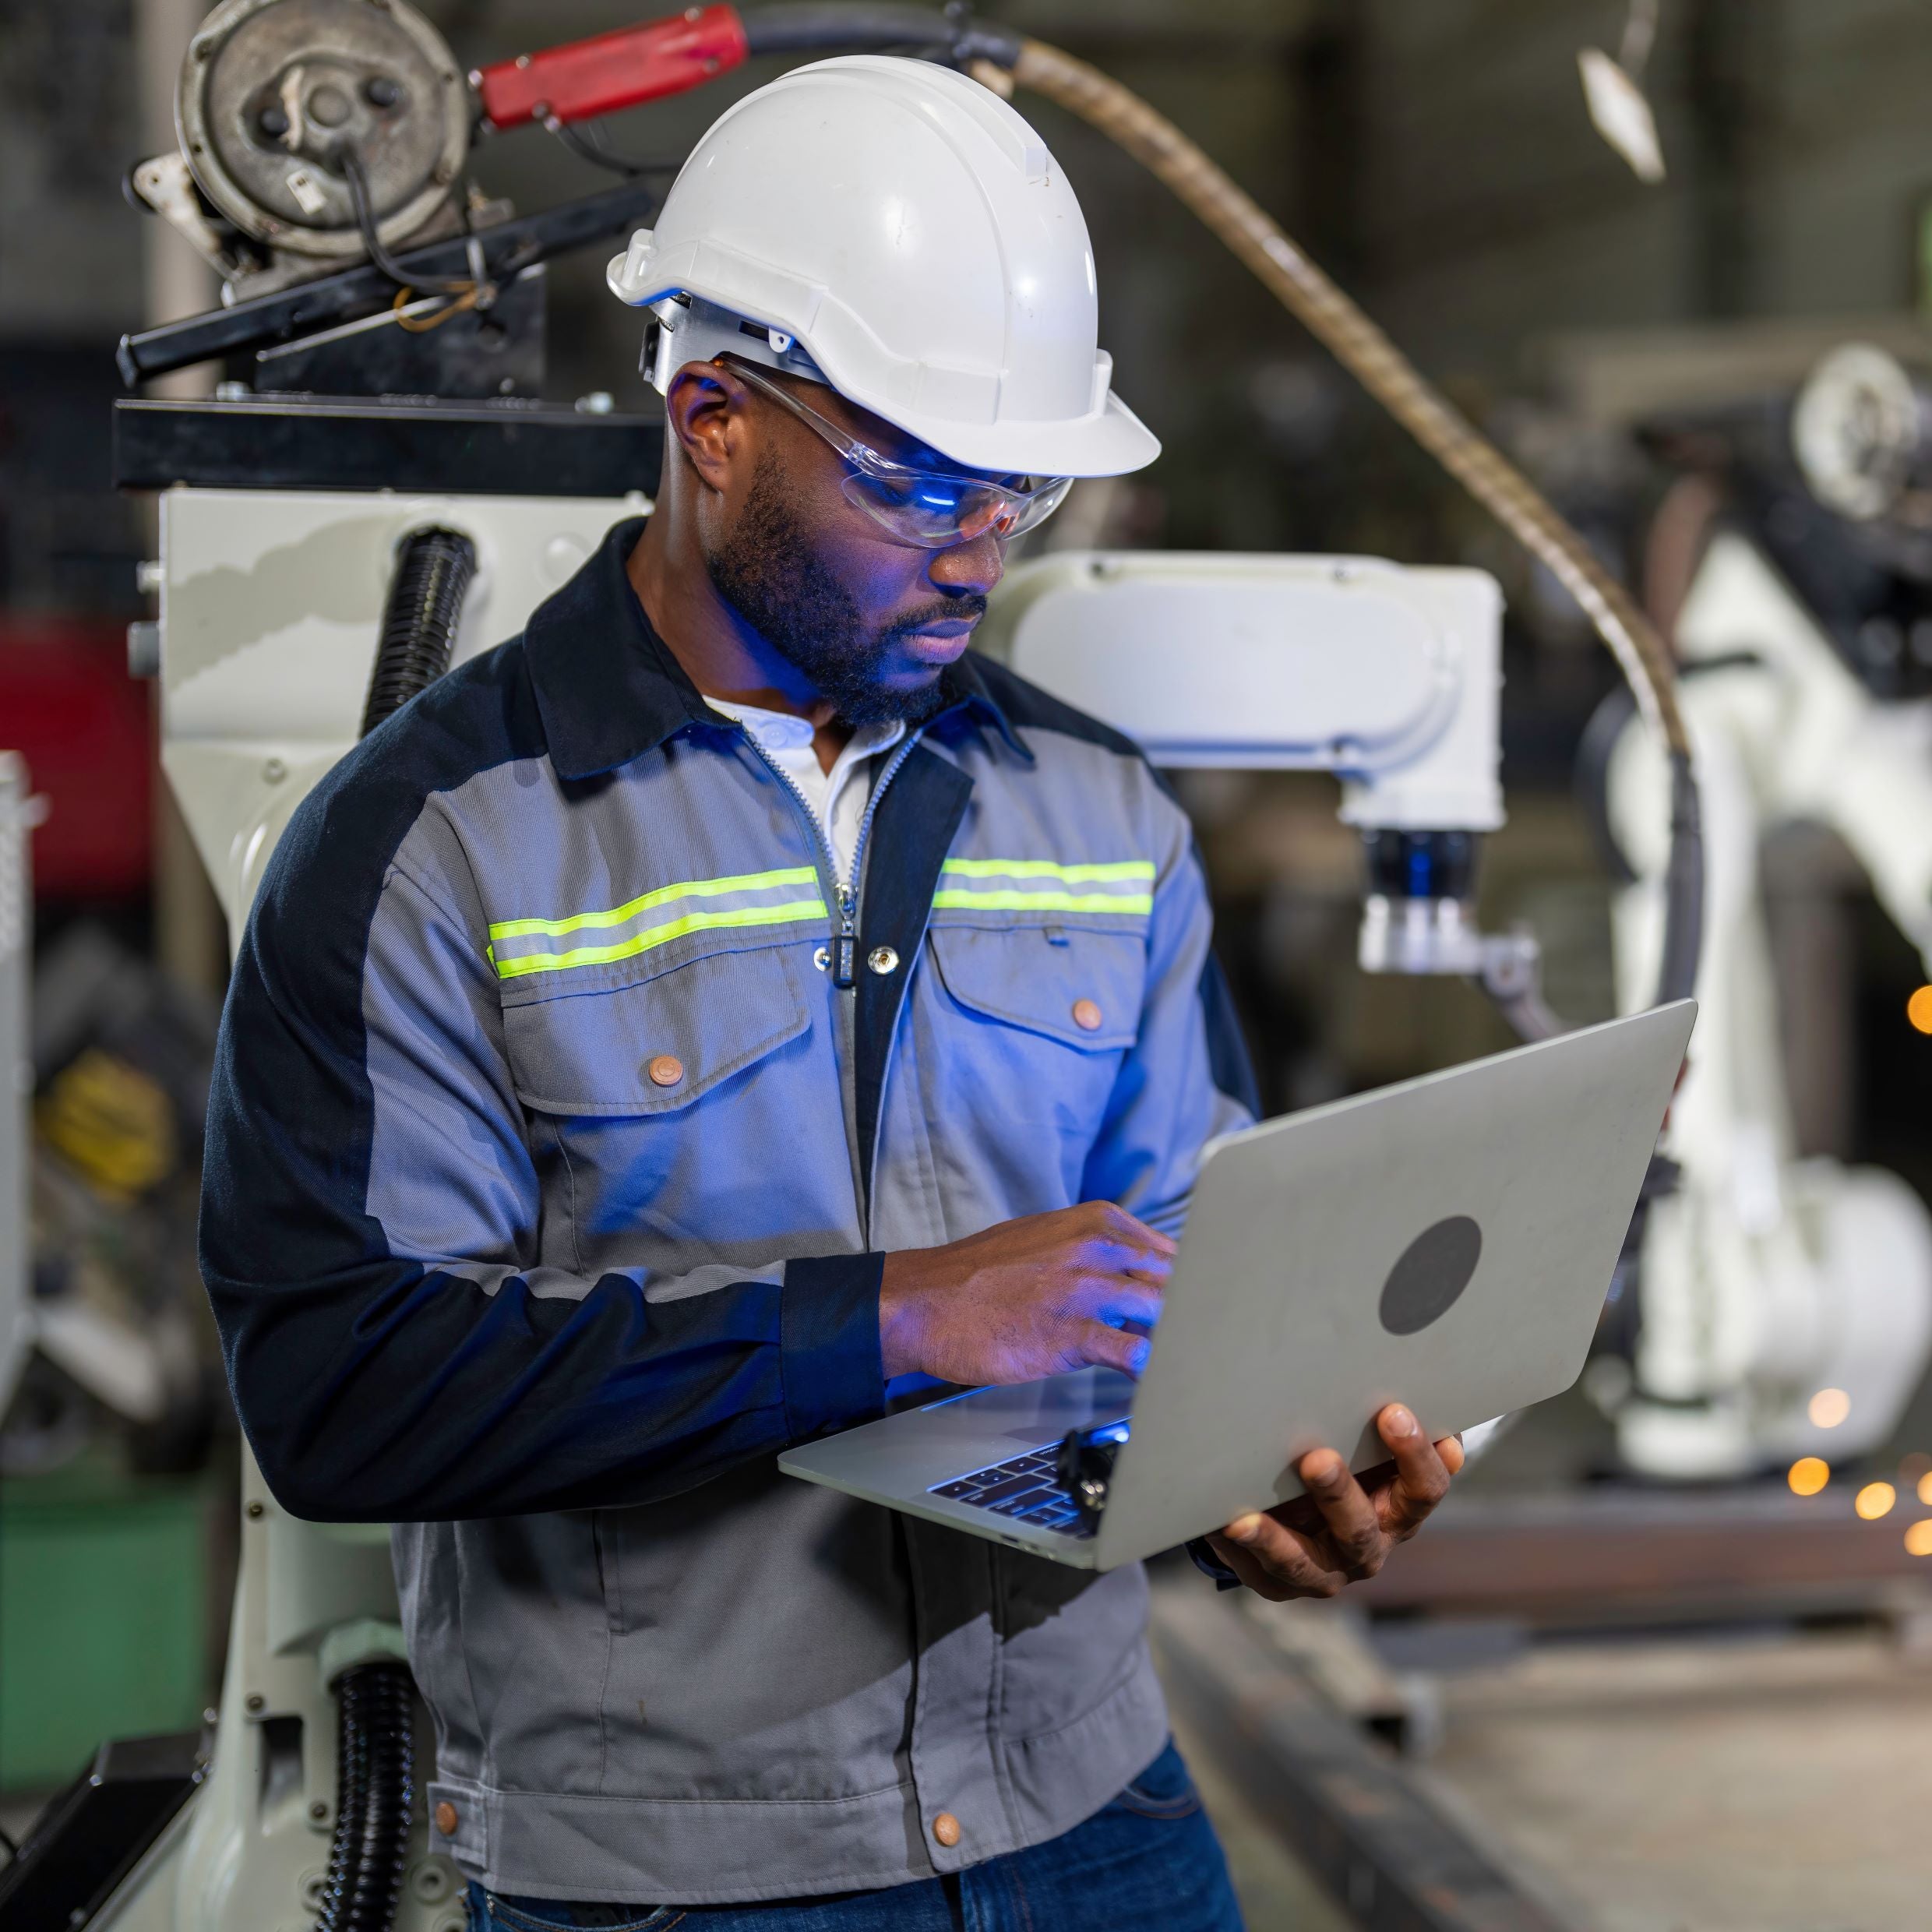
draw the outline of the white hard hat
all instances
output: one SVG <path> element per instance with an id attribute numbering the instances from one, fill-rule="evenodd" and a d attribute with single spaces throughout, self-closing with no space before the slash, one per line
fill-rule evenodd
<path id="1" fill-rule="evenodd" d="M 1097 347 L 1097 282 L 1087 229 L 1072 189 L 1039 136 L 1009 104 L 967 76 L 925 61 L 858 55 L 802 66 L 741 100 L 710 128 L 683 164 L 652 230 L 640 230 L 607 271 L 612 291 L 632 306 L 650 305 L 661 325 L 650 377 L 661 392 L 679 366 L 726 352 L 814 376 L 963 466 L 1005 473 L 1101 477 L 1139 469 L 1158 454 L 1158 442 L 1110 390 L 1112 358 Z"/>

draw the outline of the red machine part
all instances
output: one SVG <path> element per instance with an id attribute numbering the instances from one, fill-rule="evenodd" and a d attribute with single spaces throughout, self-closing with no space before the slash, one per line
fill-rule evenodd
<path id="1" fill-rule="evenodd" d="M 488 123 L 499 131 L 534 120 L 570 124 L 693 88 L 742 63 L 748 52 L 745 29 L 735 8 L 724 4 L 690 7 L 678 15 L 500 62 L 477 72 L 471 76 Z"/>
<path id="2" fill-rule="evenodd" d="M 153 781 L 149 689 L 127 675 L 124 626 L 95 620 L 0 615 L 0 746 L 23 754 L 32 790 L 49 801 L 49 815 L 33 834 L 33 890 L 39 900 L 113 900 L 140 896 L 149 888 Z"/>

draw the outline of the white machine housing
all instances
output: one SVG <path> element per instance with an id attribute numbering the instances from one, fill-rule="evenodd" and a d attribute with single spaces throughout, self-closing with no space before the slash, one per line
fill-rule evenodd
<path id="1" fill-rule="evenodd" d="M 471 538 L 478 557 L 451 660 L 457 663 L 515 634 L 533 608 L 576 572 L 617 519 L 648 510 L 649 499 L 432 495 L 174 488 L 161 495 L 159 583 L 163 765 L 227 917 L 231 939 L 238 935 L 277 837 L 307 791 L 356 741 L 368 691 L 383 605 L 403 539 L 426 527 L 450 527 Z"/>
<path id="2" fill-rule="evenodd" d="M 1884 1169 L 1796 1158 L 1758 869 L 1761 834 L 1779 821 L 1811 820 L 1835 830 L 1867 873 L 1881 905 L 1932 968 L 1932 703 L 1874 700 L 1761 553 L 1741 536 L 1726 534 L 1711 544 L 1677 622 L 1676 644 L 1687 668 L 1679 690 L 1700 774 L 1706 866 L 1700 1023 L 1665 1145 L 1683 1169 L 1681 1187 L 1653 1207 L 1641 1256 L 1642 1327 L 1635 1371 L 1638 1395 L 1619 1412 L 1620 1447 L 1633 1466 L 1656 1475 L 1698 1480 L 1743 1475 L 1801 1454 L 1842 1461 L 1881 1445 L 1896 1424 L 1932 1351 L 1932 1214 L 1906 1181 Z M 1645 1003 L 1660 950 L 1668 837 L 1662 767 L 1648 735 L 1633 727 L 1619 739 L 1608 769 L 1609 823 L 1639 880 L 1620 897 L 1614 925 L 1620 999 L 1627 1009 Z M 1849 1414 L 1824 1426 L 1811 1418 L 1810 1397 L 1825 1388 L 1849 1396 Z"/>
<path id="3" fill-rule="evenodd" d="M 1000 587 L 978 643 L 1025 677 L 1133 737 L 1156 763 L 1174 767 L 1325 770 L 1344 780 L 1343 820 L 1367 829 L 1491 831 L 1504 823 L 1498 741 L 1502 594 L 1493 578 L 1476 569 L 1406 567 L 1370 558 L 1203 553 L 1062 552 L 1016 566 Z"/>

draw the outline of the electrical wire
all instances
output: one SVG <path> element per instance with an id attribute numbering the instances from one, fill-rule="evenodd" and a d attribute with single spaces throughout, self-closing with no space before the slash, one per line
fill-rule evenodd
<path id="1" fill-rule="evenodd" d="M 1675 664 L 1668 646 L 1638 604 L 1532 484 L 1456 411 L 1379 328 L 1198 146 L 1133 92 L 1087 63 L 1036 40 L 1023 39 L 1008 75 L 1003 62 L 975 62 L 973 71 L 1001 93 L 1013 83 L 1042 94 L 1095 127 L 1146 167 L 1200 218 L 1420 444 L 1553 573 L 1582 609 L 1620 666 L 1643 722 L 1660 742 L 1670 771 L 1670 855 L 1666 876 L 1665 934 L 1657 996 L 1660 1003 L 1689 995 L 1694 988 L 1702 926 L 1703 866 L 1701 817 L 1687 730 L 1676 699 Z"/>
<path id="2" fill-rule="evenodd" d="M 399 329 L 412 334 L 431 333 L 457 316 L 478 307 L 478 291 L 473 285 L 430 314 L 411 313 L 414 288 L 407 285 L 399 287 L 391 306 L 391 315 Z"/>
<path id="3" fill-rule="evenodd" d="M 788 0 L 787 4 L 743 7 L 739 11 L 749 51 L 753 56 L 806 54 L 839 49 L 877 52 L 908 51 L 961 66 L 974 58 L 986 58 L 1007 67 L 1017 55 L 1021 39 L 1012 30 L 992 23 L 977 21 L 959 0 L 942 9 L 866 0 Z"/>
<path id="4" fill-rule="evenodd" d="M 400 287 L 425 293 L 460 295 L 474 293 L 479 298 L 486 284 L 481 267 L 480 251 L 473 233 L 466 232 L 473 273 L 468 280 L 419 279 L 411 276 L 390 253 L 382 241 L 361 157 L 353 145 L 344 144 L 340 151 L 340 164 L 350 192 L 355 220 L 372 264 Z"/>
<path id="5" fill-rule="evenodd" d="M 627 178 L 677 174 L 682 163 L 679 160 L 639 160 L 612 152 L 604 143 L 601 133 L 588 125 L 580 128 L 552 117 L 544 121 L 545 128 L 569 152 L 592 165 Z"/>

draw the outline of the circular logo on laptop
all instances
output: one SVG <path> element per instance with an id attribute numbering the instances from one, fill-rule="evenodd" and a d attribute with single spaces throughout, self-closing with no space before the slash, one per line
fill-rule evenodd
<path id="1" fill-rule="evenodd" d="M 1456 1215 L 1439 1221 L 1415 1239 L 1392 1267 L 1381 1293 L 1378 1311 L 1383 1327 L 1394 1335 L 1407 1335 L 1418 1332 L 1438 1320 L 1460 1297 L 1475 1271 L 1482 1250 L 1482 1232 L 1476 1222 L 1467 1215 Z"/>

